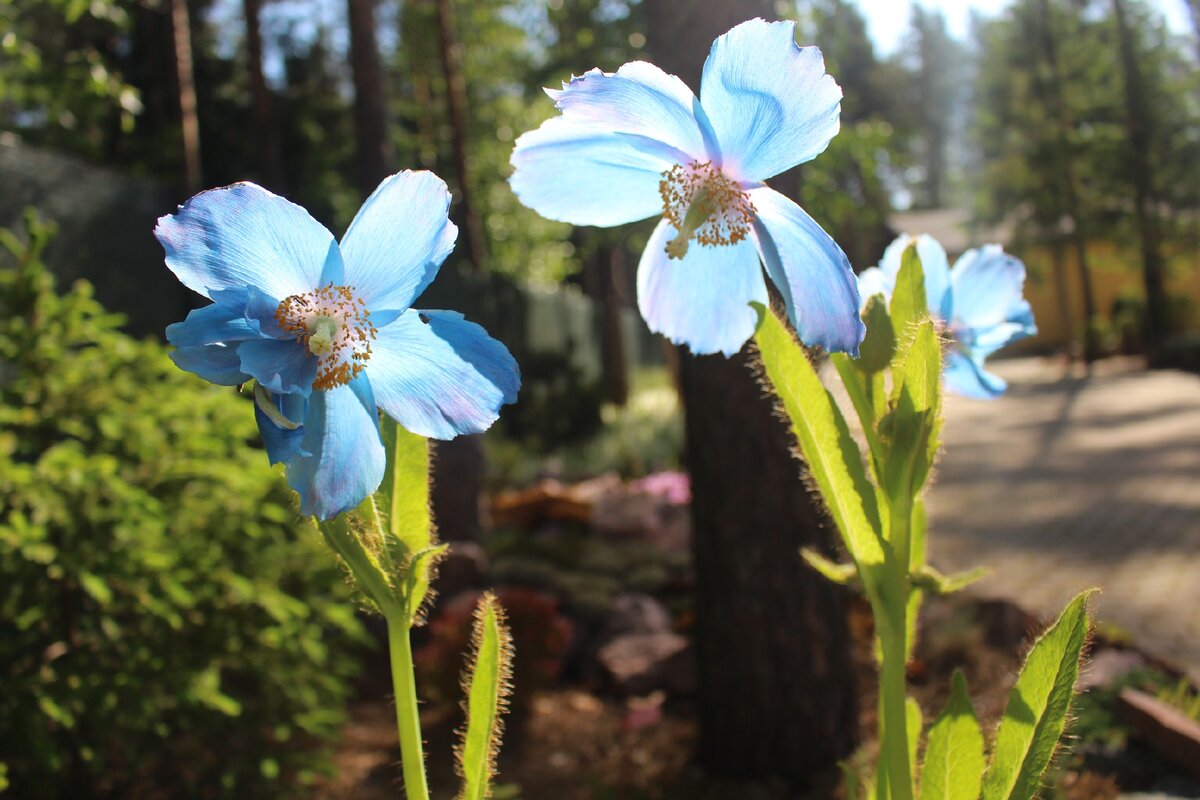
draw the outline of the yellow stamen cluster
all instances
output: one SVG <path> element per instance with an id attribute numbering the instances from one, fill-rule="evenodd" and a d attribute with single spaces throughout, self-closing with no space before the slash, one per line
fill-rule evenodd
<path id="1" fill-rule="evenodd" d="M 717 246 L 736 244 L 747 237 L 755 216 L 755 209 L 747 193 L 736 183 L 710 162 L 693 162 L 686 165 L 678 164 L 662 173 L 660 192 L 663 201 L 664 217 L 672 223 L 679 233 L 665 248 L 670 258 L 683 258 L 687 251 L 689 241 L 694 238 L 700 245 Z"/>
<path id="2" fill-rule="evenodd" d="M 372 352 L 371 341 L 377 337 L 377 329 L 371 321 L 363 300 L 354 296 L 352 287 L 331 284 L 307 293 L 289 296 L 276 309 L 275 318 L 282 329 L 296 337 L 319 362 L 317 375 L 312 386 L 313 390 L 326 390 L 347 384 L 362 371 Z"/>

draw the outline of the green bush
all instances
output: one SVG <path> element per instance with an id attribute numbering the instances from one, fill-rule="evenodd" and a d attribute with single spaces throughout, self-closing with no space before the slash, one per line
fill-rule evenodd
<path id="1" fill-rule="evenodd" d="M 0 717 L 0 753 L 12 795 L 23 797 L 258 797 L 288 795 L 315 779 L 328 763 L 321 752 L 340 724 L 362 637 L 342 577 L 312 528 L 300 522 L 283 479 L 256 449 L 251 407 L 232 390 L 213 387 L 175 368 L 159 343 L 135 340 L 119 332 L 120 317 L 105 313 L 82 282 L 60 297 L 38 257 L 50 232 L 29 216 L 27 244 L 0 230 L 0 242 L 17 263 L 0 266 Z"/>

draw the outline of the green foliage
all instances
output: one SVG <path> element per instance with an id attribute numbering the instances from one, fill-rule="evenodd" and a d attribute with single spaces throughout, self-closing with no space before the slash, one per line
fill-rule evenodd
<path id="1" fill-rule="evenodd" d="M 994 743 L 992 759 L 984 779 L 982 800 L 1030 800 L 1038 790 L 1041 777 L 1049 765 L 1065 727 L 1088 629 L 1087 601 L 1093 591 L 1084 591 L 1071 601 L 1059 619 L 1033 646 L 1012 691 Z"/>
<path id="2" fill-rule="evenodd" d="M 314 531 L 297 520 L 286 485 L 251 444 L 256 436 L 250 402 L 179 371 L 156 343 L 136 341 L 118 332 L 119 318 L 105 313 L 82 282 L 60 297 L 37 259 L 50 231 L 30 217 L 28 245 L 6 231 L 0 238 L 10 257 L 0 272 L 0 666 L 6 687 L 0 695 L 0 728 L 12 791 L 22 796 L 129 796 L 133 790 L 183 798 L 285 794 L 326 768 L 318 752 L 339 726 L 362 633 L 346 603 L 344 583 L 322 554 Z"/>
<path id="3" fill-rule="evenodd" d="M 921 774 L 920 789 L 920 800 L 977 800 L 980 794 L 984 765 L 984 743 L 982 731 L 967 692 L 966 678 L 960 670 L 953 672 L 951 696 L 945 709 L 931 726 Z"/>
<path id="4" fill-rule="evenodd" d="M 456 751 L 459 773 L 463 780 L 460 798 L 464 800 L 484 800 L 491 796 L 491 782 L 496 772 L 495 761 L 502 731 L 502 719 L 511 678 L 512 650 L 511 638 L 505 623 L 503 611 L 492 594 L 484 594 L 477 607 L 473 637 L 474 658 L 465 678 L 467 724 L 459 747 Z"/>

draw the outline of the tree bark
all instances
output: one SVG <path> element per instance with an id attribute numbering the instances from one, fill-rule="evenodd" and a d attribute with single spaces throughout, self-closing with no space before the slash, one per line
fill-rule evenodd
<path id="1" fill-rule="evenodd" d="M 1122 0 L 1111 0 L 1117 27 L 1126 102 L 1126 124 L 1135 196 L 1135 220 L 1139 235 L 1146 302 L 1146 333 L 1148 349 L 1152 357 L 1161 345 L 1167 331 L 1168 304 L 1160 244 L 1160 235 L 1153 166 L 1151 160 L 1153 114 L 1148 104 L 1135 50 L 1135 45 Z"/>
<path id="2" fill-rule="evenodd" d="M 348 17 L 351 49 L 350 58 L 355 91 L 354 112 L 357 140 L 357 169 L 358 186 L 363 198 L 367 197 L 387 175 L 390 152 L 386 132 L 382 71 L 378 50 L 375 22 L 375 0 L 348 0 Z"/>
<path id="3" fill-rule="evenodd" d="M 451 124 L 453 158 L 458 180 L 460 214 L 464 224 L 467 249 L 475 271 L 486 272 L 486 248 L 482 225 L 473 197 L 468 149 L 468 118 L 466 89 L 461 60 L 461 45 L 458 39 L 454 13 L 453 0 L 434 0 L 436 6 L 440 56 L 446 86 L 448 110 Z"/>
<path id="4" fill-rule="evenodd" d="M 262 0 L 243 0 L 243 10 L 245 21 L 248 74 L 259 148 L 260 169 L 265 183 L 274 191 L 280 192 L 284 190 L 282 164 L 278 131 L 274 123 L 270 91 L 267 87 L 263 70 L 263 46 L 259 18 Z"/>
<path id="5" fill-rule="evenodd" d="M 682 355 L 680 381 L 686 409 L 687 458 L 692 478 L 700 719 L 699 755 L 703 767 L 714 776 L 741 779 L 781 778 L 798 788 L 824 779 L 836 762 L 852 752 L 857 734 L 856 683 L 849 645 L 844 592 L 806 567 L 798 554 L 803 545 L 830 552 L 833 526 L 802 481 L 803 465 L 792 457 L 793 438 L 752 374 L 746 351 L 735 357 Z M 702 64 L 714 38 L 748 17 L 773 17 L 771 3 L 745 0 L 697 1 L 645 0 L 647 41 L 657 64 L 698 90 Z"/>
<path id="6" fill-rule="evenodd" d="M 186 192 L 191 195 L 200 190 L 202 183 L 202 174 L 199 125 L 198 119 L 189 13 L 185 0 L 170 0 L 170 6 L 182 139 L 182 178 Z"/>

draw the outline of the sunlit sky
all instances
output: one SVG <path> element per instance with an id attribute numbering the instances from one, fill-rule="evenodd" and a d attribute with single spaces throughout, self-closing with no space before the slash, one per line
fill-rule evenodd
<path id="1" fill-rule="evenodd" d="M 867 18 L 868 32 L 880 56 L 895 53 L 909 27 L 914 0 L 852 0 Z M 970 19 L 972 12 L 994 17 L 1009 5 L 1010 0 L 916 0 L 923 8 L 941 11 L 945 16 L 949 31 L 956 39 L 966 39 L 970 33 Z M 1189 31 L 1191 27 L 1185 0 L 1149 0 L 1150 5 L 1164 15 L 1172 32 L 1183 33 Z"/>

